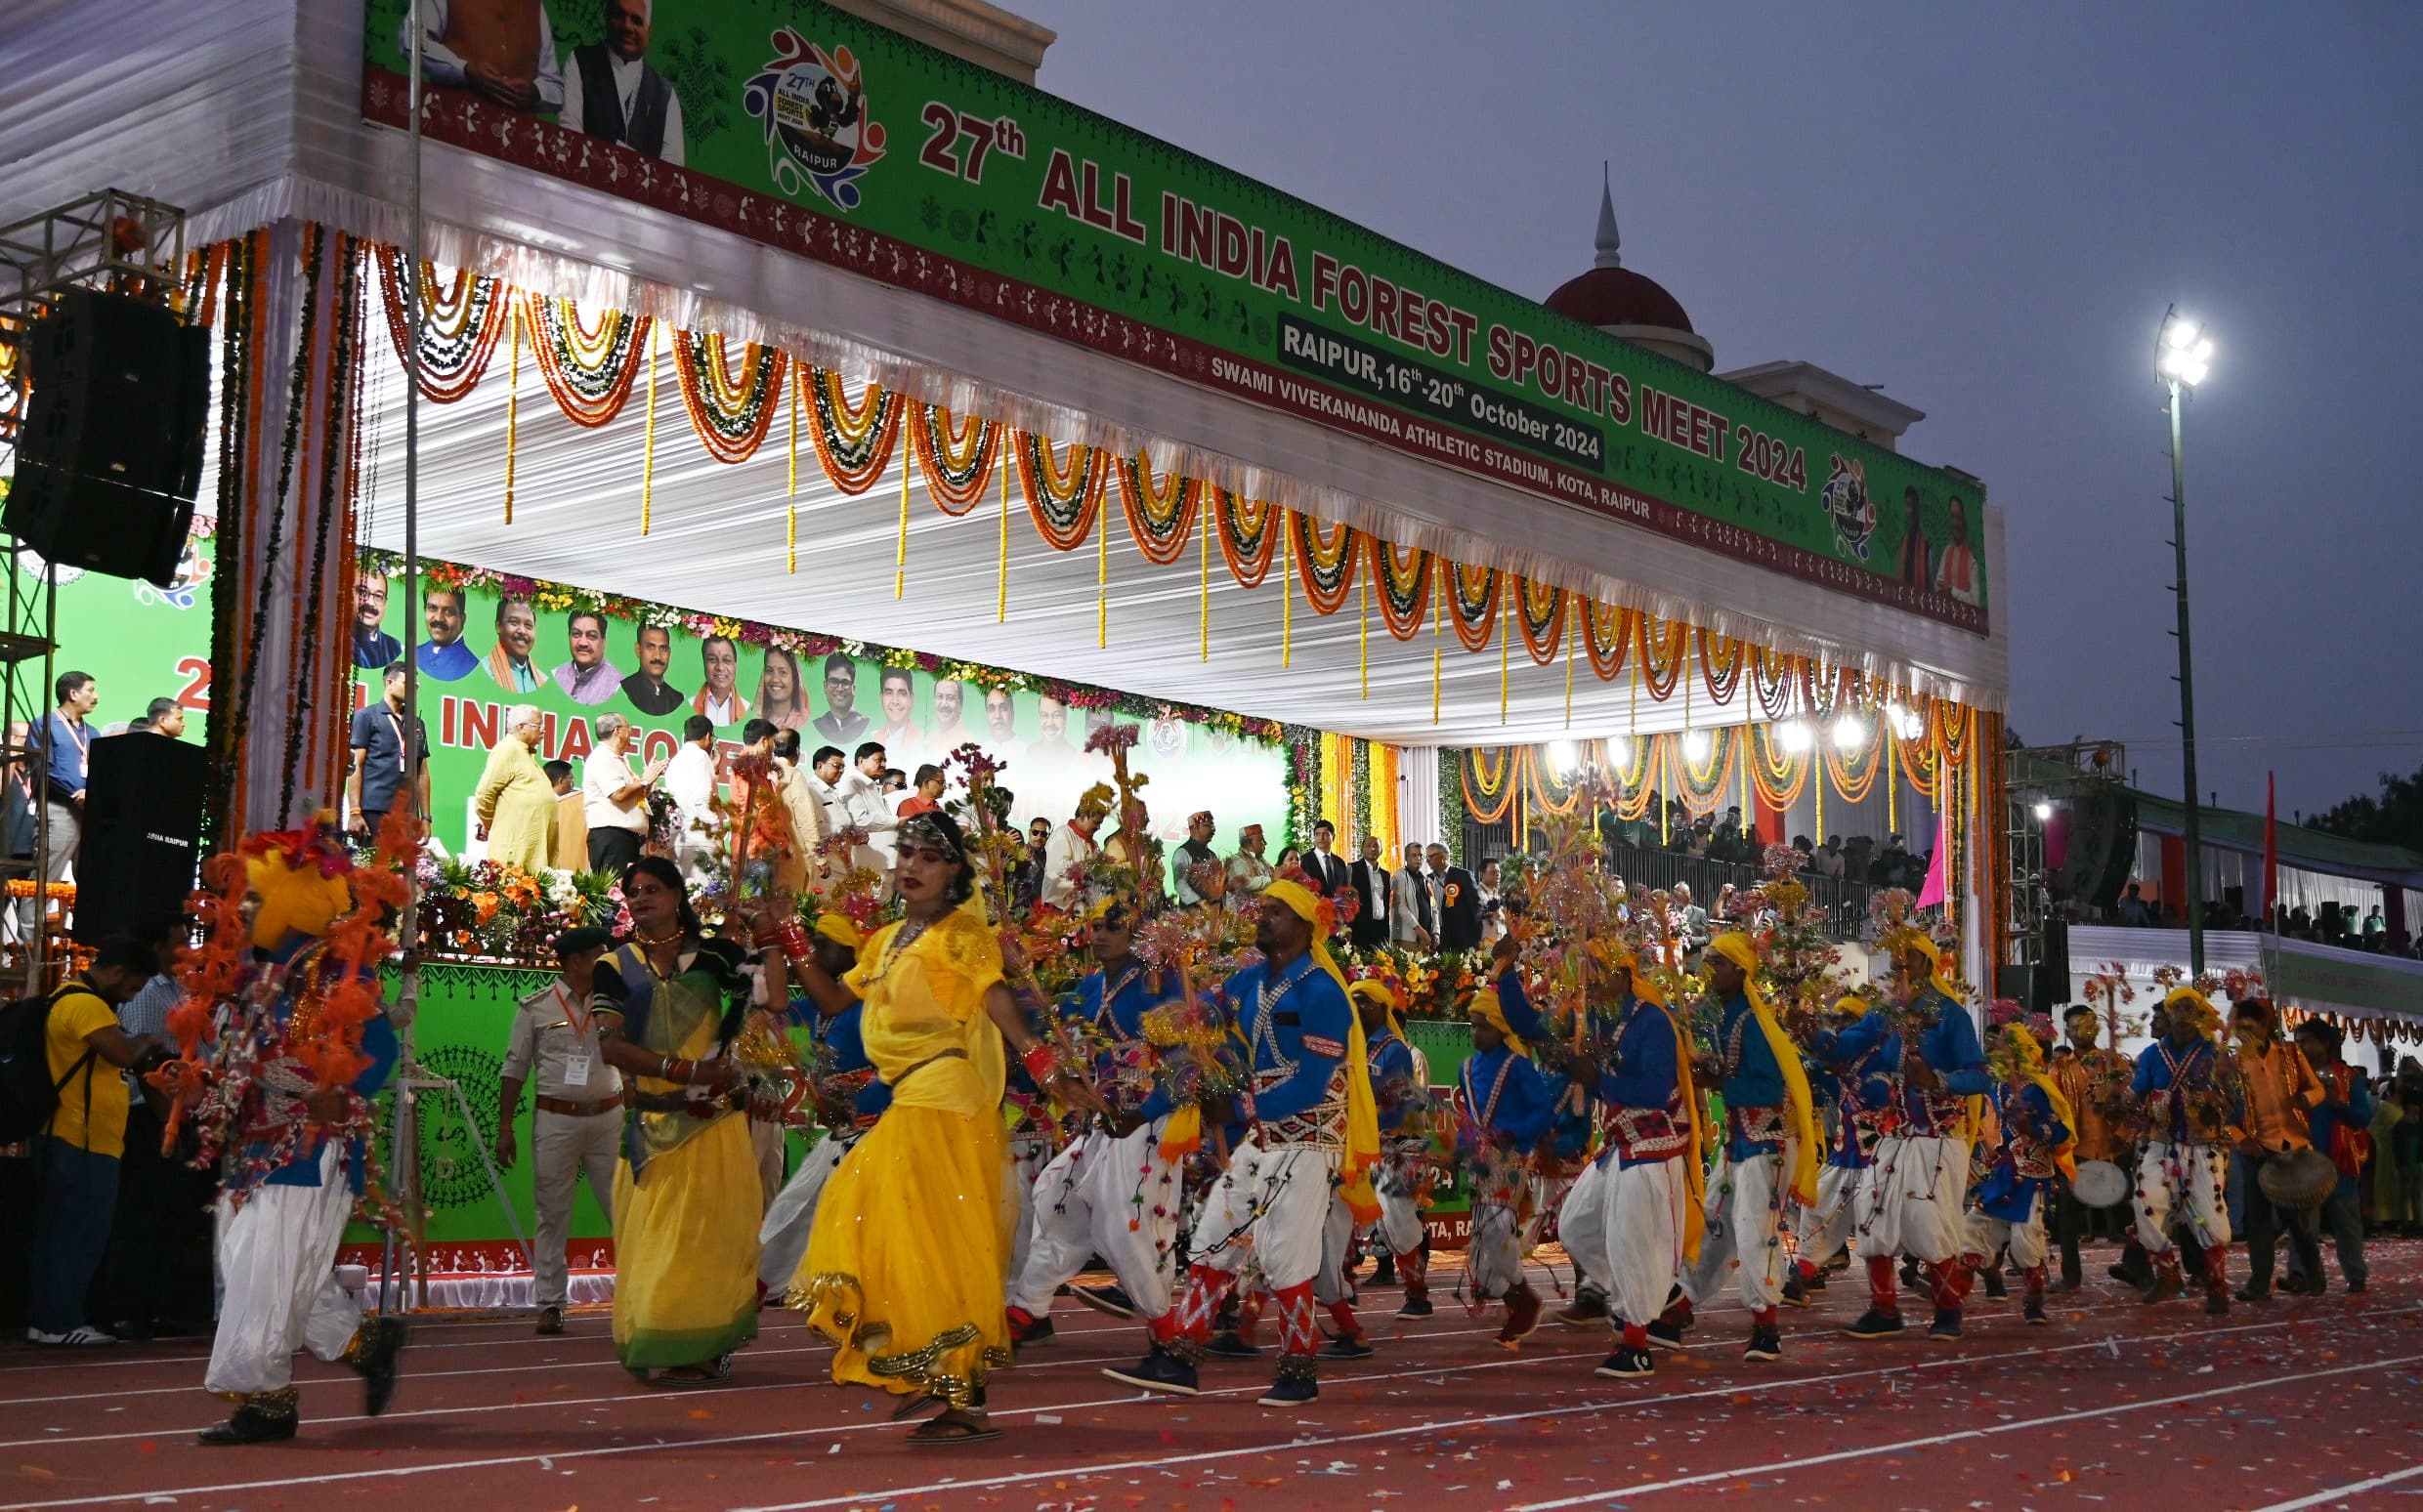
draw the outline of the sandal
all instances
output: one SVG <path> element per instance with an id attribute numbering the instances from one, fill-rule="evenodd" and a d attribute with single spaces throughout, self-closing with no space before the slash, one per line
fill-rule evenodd
<path id="1" fill-rule="evenodd" d="M 889 1421 L 896 1423 L 907 1421 L 935 1408 L 949 1409 L 950 1405 L 948 1397 L 927 1393 L 907 1396 L 891 1412 Z"/>
<path id="2" fill-rule="evenodd" d="M 981 1417 L 954 1408 L 929 1423 L 921 1424 L 907 1435 L 910 1443 L 922 1446 L 957 1446 L 988 1442 L 1001 1438 L 1001 1430 L 991 1423 L 988 1417 Z"/>

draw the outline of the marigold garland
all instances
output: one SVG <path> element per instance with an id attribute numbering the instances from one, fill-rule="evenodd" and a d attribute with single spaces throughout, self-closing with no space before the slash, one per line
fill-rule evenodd
<path id="1" fill-rule="evenodd" d="M 1363 539 L 1371 559 L 1370 571 L 1376 586 L 1382 621 L 1393 638 L 1408 642 L 1418 634 L 1428 614 L 1434 580 L 1434 557 L 1423 549 L 1404 549 L 1367 534 Z"/>
<path id="2" fill-rule="evenodd" d="M 1679 620 L 1659 620 L 1656 616 L 1644 613 L 1638 616 L 1639 666 L 1642 686 L 1654 701 L 1665 701 L 1673 693 L 1684 669 L 1688 647 L 1689 625 Z"/>
<path id="3" fill-rule="evenodd" d="M 1133 542 L 1147 562 L 1157 566 L 1173 566 L 1185 553 L 1200 514 L 1203 484 L 1173 472 L 1156 481 L 1148 457 L 1140 450 L 1135 457 L 1120 459 L 1119 478 L 1123 507 Z"/>
<path id="4" fill-rule="evenodd" d="M 968 514 L 986 495 L 1007 427 L 976 417 L 956 417 L 942 406 L 919 403 L 911 414 L 911 436 L 916 462 L 923 474 L 929 494 L 939 511 L 955 518 Z"/>
<path id="5" fill-rule="evenodd" d="M 1500 612 L 1503 574 L 1498 567 L 1456 564 L 1448 573 L 1447 610 L 1458 640 L 1470 652 L 1487 649 Z"/>
<path id="6" fill-rule="evenodd" d="M 441 279 L 430 262 L 420 263 L 421 322 L 420 384 L 422 394 L 434 402 L 451 403 L 467 396 L 479 383 L 514 305 L 513 291 L 498 280 L 458 269 L 450 281 Z M 388 326 L 395 351 L 401 355 L 411 349 L 410 321 L 404 303 L 400 256 L 393 246 L 380 246 L 376 257 Z"/>
<path id="7" fill-rule="evenodd" d="M 1278 548 L 1285 511 L 1279 506 L 1220 489 L 1215 492 L 1214 522 L 1220 549 L 1234 580 L 1243 588 L 1255 588 L 1264 580 Z"/>
<path id="8" fill-rule="evenodd" d="M 882 479 L 897 444 L 903 412 L 909 401 L 875 382 L 868 384 L 857 406 L 849 404 L 838 374 L 819 369 L 805 374 L 811 401 L 811 439 L 820 461 L 834 486 L 843 494 L 864 494 Z"/>
<path id="9" fill-rule="evenodd" d="M 1562 648 L 1569 602 L 1566 591 L 1556 586 L 1537 583 L 1527 578 L 1513 577 L 1511 595 L 1517 609 L 1518 625 L 1528 653 L 1538 665 L 1551 665 Z"/>
<path id="10" fill-rule="evenodd" d="M 1882 769 L 1881 755 L 1886 737 L 1881 717 L 1862 721 L 1867 735 L 1860 749 L 1843 751 L 1830 729 L 1819 731 L 1816 744 L 1822 749 L 1825 768 L 1835 792 L 1847 803 L 1857 804 L 1866 798 Z"/>
<path id="11" fill-rule="evenodd" d="M 1586 600 L 1582 606 L 1582 624 L 1584 649 L 1594 675 L 1603 681 L 1613 681 L 1622 671 L 1628 659 L 1635 635 L 1635 610 Z"/>
<path id="12" fill-rule="evenodd" d="M 1509 816 L 1514 799 L 1517 747 L 1495 747 L 1496 763 L 1494 774 L 1489 763 L 1493 748 L 1476 747 L 1467 751 L 1460 770 L 1463 804 L 1469 821 L 1485 825 L 1496 823 Z M 1479 785 L 1479 796 L 1474 793 L 1475 779 Z"/>
<path id="13" fill-rule="evenodd" d="M 1675 779 L 1672 785 L 1688 813 L 1695 818 L 1713 813 L 1731 785 L 1731 771 L 1740 727 L 1728 726 L 1700 732 L 1710 737 L 1710 753 L 1705 763 L 1694 762 L 1687 754 L 1680 735 L 1672 733 L 1658 737 L 1668 743 L 1667 769 Z"/>
<path id="14" fill-rule="evenodd" d="M 1318 615 L 1328 616 L 1342 608 L 1353 587 L 1357 563 L 1362 554 L 1359 533 L 1343 524 L 1325 527 L 1300 511 L 1291 511 L 1288 526 L 1297 570 L 1306 601 Z"/>
<path id="15" fill-rule="evenodd" d="M 1782 721 L 1791 714 L 1794 688 L 1803 659 L 1753 645 L 1749 649 L 1750 676 L 1756 704 L 1768 723 Z"/>
<path id="16" fill-rule="evenodd" d="M 788 356 L 780 348 L 752 343 L 744 345 L 740 378 L 734 379 L 727 364 L 727 346 L 721 334 L 676 330 L 672 345 L 675 369 L 685 408 L 702 444 L 716 461 L 736 465 L 748 459 L 760 446 L 772 423 L 788 369 Z"/>
<path id="17" fill-rule="evenodd" d="M 581 428 L 600 428 L 616 419 L 626 402 L 651 342 L 652 319 L 613 310 L 603 311 L 594 333 L 582 323 L 579 313 L 570 301 L 532 294 L 524 296 L 523 305 L 531 331 L 533 355 L 544 384 L 566 416 Z"/>
<path id="18" fill-rule="evenodd" d="M 1752 728 L 1749 753 L 1745 763 L 1761 802 L 1772 810 L 1785 811 L 1800 799 L 1806 789 L 1812 768 L 1813 747 L 1796 753 L 1779 748 L 1777 726 L 1762 723 Z"/>
<path id="19" fill-rule="evenodd" d="M 1066 466 L 1054 455 L 1050 440 L 1031 433 L 1020 433 L 1014 447 L 1017 477 L 1039 535 L 1055 551 L 1072 551 L 1089 538 L 1099 516 L 1105 488 L 1115 460 L 1095 448 L 1079 443 L 1068 445 Z"/>
<path id="20" fill-rule="evenodd" d="M 1713 703 L 1721 706 L 1730 702 L 1739 686 L 1747 658 L 1743 642 L 1715 635 L 1703 628 L 1695 629 L 1702 679 Z"/>

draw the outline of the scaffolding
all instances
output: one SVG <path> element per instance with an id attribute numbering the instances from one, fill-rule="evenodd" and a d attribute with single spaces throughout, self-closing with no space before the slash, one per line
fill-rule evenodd
<path id="1" fill-rule="evenodd" d="M 44 742 L 57 675 L 57 568 L 2 525 L 0 549 L 6 556 L 5 616 L 0 622 L 0 787 L 10 811 L 0 830 L 15 830 L 21 815 L 30 819 L 31 853 L 16 856 L 14 845 L 0 844 L 0 880 L 8 895 L 0 924 L 0 979 L 21 995 L 36 995 L 53 984 L 69 952 L 64 930 L 74 892 L 64 880 L 47 880 L 55 818 L 44 791 Z M 167 304 L 178 289 L 186 262 L 186 215 L 174 206 L 115 189 L 106 189 L 0 230 L 0 500 L 5 500 L 26 401 L 25 338 L 61 291 L 80 286 Z"/>

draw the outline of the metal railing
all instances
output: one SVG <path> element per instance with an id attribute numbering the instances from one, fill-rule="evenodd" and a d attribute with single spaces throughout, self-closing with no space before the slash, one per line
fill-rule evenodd
<path id="1" fill-rule="evenodd" d="M 1728 884 L 1738 891 L 1752 890 L 1765 879 L 1760 868 L 1746 863 L 1720 861 L 1658 848 L 1641 848 L 1618 840 L 1608 846 L 1608 863 L 1626 883 L 1672 890 L 1679 883 L 1689 885 L 1694 903 L 1710 910 L 1713 918 L 1722 890 Z M 1799 879 L 1809 889 L 1811 903 L 1824 911 L 1828 933 L 1840 941 L 1859 939 L 1869 917 L 1871 897 L 1878 889 L 1865 881 L 1822 876 L 1805 870 Z"/>

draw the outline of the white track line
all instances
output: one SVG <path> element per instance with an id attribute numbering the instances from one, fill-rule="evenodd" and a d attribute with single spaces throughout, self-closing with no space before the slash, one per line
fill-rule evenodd
<path id="1" fill-rule="evenodd" d="M 652 1443 L 579 1449 L 236 1483 L 165 1488 L 11 1504 L 0 1512 L 45 1512 L 50 1509 L 143 1502 L 149 1499 L 374 1480 L 564 1460 L 601 1458 L 663 1450 L 692 1450 L 888 1429 L 888 1422 L 859 1422 Z M 1737 1394 L 1744 1386 L 1737 1381 L 1700 1390 L 1598 1399 L 1543 1408 L 1329 1437 L 1295 1436 L 1280 1443 L 1138 1461 L 1096 1463 L 994 1479 L 944 1483 L 930 1490 L 957 1489 L 1192 1462 L 1295 1448 L 1307 1448 L 1629 1407 L 1652 1407 L 1678 1402 Z M 1760 1389 L 1777 1391 L 1938 1368 L 1954 1368 L 2028 1357 L 2048 1357 L 2107 1347 L 2107 1338 L 1992 1353 L 1927 1358 L 1900 1364 L 1766 1381 Z M 1533 1357 L 1342 1377 L 1334 1384 L 1366 1384 L 1384 1380 L 1456 1375 L 1573 1355 Z M 1132 1393 L 1111 1398 L 1022 1407 L 994 1414 L 1012 1417 L 1146 1404 L 1159 1400 Z M 2304 1319 L 2285 1319 L 2266 1323 L 2185 1329 L 2131 1339 L 2133 1345 L 2262 1331 L 2289 1326 Z M 885 1491 L 758 1510 L 768 1512 L 842 1504 L 909 1492 Z M 2351 1315 L 2352 1320 L 2407 1315 L 2423 1309 L 2402 1306 Z M 1203 1398 L 1233 1396 L 1266 1389 L 1257 1384 L 1203 1392 Z"/>
<path id="2" fill-rule="evenodd" d="M 1822 1454 L 1797 1457 L 1624 1486 L 1552 1500 L 1509 1506 L 1504 1512 L 1558 1512 L 1563 1509 L 1624 1501 L 1651 1493 L 1908 1451 L 2208 1400 L 2423 1361 L 2423 1355 L 2406 1355 L 2329 1368 L 2262 1378 L 2197 1391 L 2084 1408 L 1977 1428 L 1852 1448 Z M 2315 1497 L 2289 1505 L 2312 1506 Z"/>
<path id="3" fill-rule="evenodd" d="M 1351 1434 L 1294 1437 L 1287 1440 L 1179 1455 L 1051 1468 L 994 1477 L 956 1480 L 860 1492 L 840 1496 L 748 1508 L 744 1512 L 810 1512 L 814 1509 L 879 1503 L 908 1496 L 976 1489 L 992 1489 L 1045 1480 L 1062 1480 L 1212 1461 L 1246 1455 L 1371 1442 L 1406 1436 L 1476 1428 L 1627 1407 L 1646 1407 L 1741 1393 L 1741 1382 L 1690 1392 L 1576 1405 L 1445 1420 Z M 1761 1388 L 1767 1391 L 1893 1373 L 1890 1367 L 1844 1372 L 1774 1382 Z M 2332 1375 L 2423 1359 L 2421 1354 L 2314 1373 Z M 2063 1350 L 2019 1350 L 2001 1356 L 1939 1361 L 1943 1365 L 1981 1363 L 1987 1359 L 2060 1353 Z M 2305 1377 L 2287 1376 L 2249 1382 L 2213 1392 L 2252 1390 Z M 1576 1501 L 1604 1501 L 1632 1494 L 1633 1487 L 1584 1496 Z M 1972 1432 L 1944 1436 L 1948 1439 L 1981 1436 Z M 2121 1404 L 2119 1408 L 2154 1404 Z M 1559 1502 L 1542 1505 L 1562 1506 L 1577 1503 Z M 1849 1453 L 1811 1461 L 1853 1456 Z"/>
<path id="4" fill-rule="evenodd" d="M 2393 1473 L 2330 1489 L 2294 1499 L 2271 1504 L 2257 1512 L 2294 1512 L 2346 1500 L 2358 1495 L 2423 1475 L 2423 1463 Z"/>

